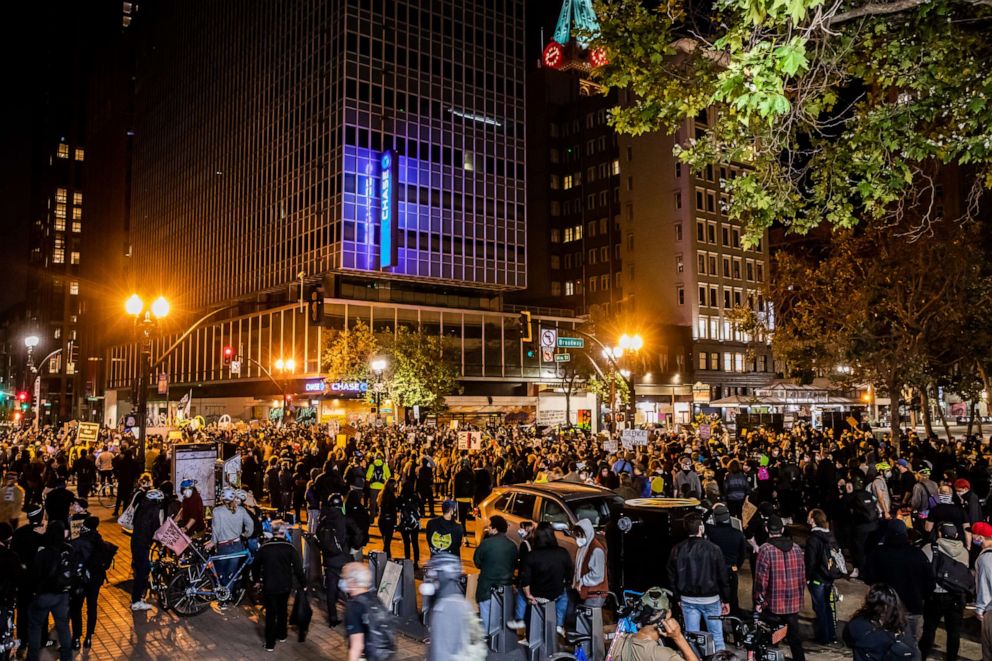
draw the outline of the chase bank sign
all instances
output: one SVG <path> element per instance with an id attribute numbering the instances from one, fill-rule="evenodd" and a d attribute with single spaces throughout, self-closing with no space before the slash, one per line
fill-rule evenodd
<path id="1" fill-rule="evenodd" d="M 337 381 L 329 382 L 322 379 L 318 380 L 309 381 L 305 383 L 305 391 L 309 393 L 320 393 L 329 392 L 334 394 L 345 395 L 365 394 L 368 390 L 368 383 L 365 381 Z"/>

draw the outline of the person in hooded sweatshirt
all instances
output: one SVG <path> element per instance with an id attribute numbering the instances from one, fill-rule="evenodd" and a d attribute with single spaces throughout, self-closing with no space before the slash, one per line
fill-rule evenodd
<path id="1" fill-rule="evenodd" d="M 885 522 L 883 543 L 874 549 L 868 557 L 863 578 L 867 584 L 884 583 L 893 587 L 905 609 L 907 622 L 910 630 L 917 640 L 921 636 L 925 595 L 933 590 L 934 580 L 930 564 L 923 552 L 909 542 L 907 528 L 901 520 L 896 519 Z"/>
<path id="2" fill-rule="evenodd" d="M 468 623 L 475 614 L 461 590 L 462 565 L 459 557 L 452 554 L 442 553 L 433 556 L 426 567 L 424 582 L 420 586 L 420 592 L 431 600 L 429 625 L 431 634 L 427 652 L 427 661 L 447 661 L 464 657 L 469 644 L 469 632 Z"/>
<path id="3" fill-rule="evenodd" d="M 793 661 L 805 661 L 799 625 L 799 615 L 803 602 L 803 591 L 806 579 L 803 549 L 788 538 L 783 536 L 784 526 L 782 519 L 776 515 L 772 515 L 767 522 L 768 541 L 760 547 L 756 556 L 753 590 L 753 599 L 756 611 L 760 613 L 761 619 L 774 627 L 784 624 L 788 626 L 787 635 Z"/>
<path id="4" fill-rule="evenodd" d="M 607 549 L 604 536 L 597 534 L 591 522 L 587 519 L 580 519 L 571 531 L 577 545 L 572 586 L 579 596 L 579 605 L 590 607 L 602 607 L 609 592 L 607 572 Z"/>
<path id="5" fill-rule="evenodd" d="M 839 549 L 838 543 L 830 530 L 825 512 L 820 509 L 814 509 L 809 512 L 807 523 L 812 528 L 805 547 L 805 559 L 806 575 L 815 617 L 814 622 L 814 641 L 822 646 L 836 642 L 836 630 L 835 625 L 836 617 L 835 608 L 830 599 L 836 574 L 831 566 L 833 562 L 830 549 Z"/>
<path id="6" fill-rule="evenodd" d="M 927 658 L 933 648 L 936 631 L 942 617 L 946 630 L 946 647 L 945 660 L 950 661 L 957 661 L 964 611 L 969 595 L 954 588 L 942 581 L 937 577 L 932 591 L 928 593 L 925 601 L 923 619 L 923 628 L 919 646 L 923 658 Z M 945 522 L 938 529 L 938 539 L 934 544 L 924 547 L 923 552 L 932 563 L 935 554 L 939 553 L 960 564 L 967 570 L 969 563 L 969 554 L 962 541 L 957 527 L 953 523 Z"/>

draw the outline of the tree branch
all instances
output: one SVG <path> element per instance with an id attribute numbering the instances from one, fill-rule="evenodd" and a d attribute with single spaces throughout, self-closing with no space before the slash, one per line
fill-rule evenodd
<path id="1" fill-rule="evenodd" d="M 825 22 L 827 26 L 832 26 L 867 16 L 877 16 L 898 13 L 912 9 L 924 4 L 929 0 L 896 0 L 892 2 L 880 3 L 872 3 L 844 12 L 839 13 L 827 18 Z M 992 6 L 992 0 L 961 0 L 963 3 L 976 6 Z"/>

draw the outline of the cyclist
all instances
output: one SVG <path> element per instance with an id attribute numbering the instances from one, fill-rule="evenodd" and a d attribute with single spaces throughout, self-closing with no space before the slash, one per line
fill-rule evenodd
<path id="1" fill-rule="evenodd" d="M 99 476 L 101 489 L 107 487 L 111 487 L 113 483 L 113 469 L 114 453 L 110 451 L 106 443 L 100 452 L 96 456 L 95 460 L 96 466 Z"/>
<path id="2" fill-rule="evenodd" d="M 185 479 L 179 484 L 182 498 L 181 507 L 178 523 L 188 534 L 196 534 L 206 529 L 204 518 L 205 518 L 203 501 L 197 489 L 197 481 L 190 479 Z"/>
<path id="3" fill-rule="evenodd" d="M 211 539 L 205 547 L 209 550 L 215 550 L 218 555 L 236 554 L 245 550 L 244 539 L 252 535 L 254 527 L 251 517 L 239 503 L 234 489 L 227 487 L 222 492 L 223 507 L 215 508 L 213 514 Z M 226 587 L 232 575 L 238 570 L 239 558 L 223 558 L 215 561 L 220 584 Z"/>

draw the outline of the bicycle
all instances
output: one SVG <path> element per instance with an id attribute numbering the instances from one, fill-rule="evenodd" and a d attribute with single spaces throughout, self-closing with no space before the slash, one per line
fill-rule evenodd
<path id="1" fill-rule="evenodd" d="M 93 492 L 101 506 L 107 508 L 113 508 L 116 504 L 116 485 L 114 481 L 110 480 L 101 483 L 95 487 Z"/>
<path id="2" fill-rule="evenodd" d="M 736 643 L 746 651 L 748 661 L 785 661 L 784 653 L 776 648 L 777 644 L 787 635 L 787 625 L 775 628 L 758 619 L 758 614 L 756 613 L 751 623 L 736 616 L 722 616 L 707 618 L 730 622 L 733 628 Z"/>
<path id="3" fill-rule="evenodd" d="M 179 615 L 184 617 L 197 615 L 205 611 L 214 600 L 238 606 L 246 593 L 248 587 L 244 577 L 247 569 L 252 564 L 253 556 L 248 549 L 233 553 L 205 556 L 195 543 L 179 560 L 176 573 L 169 581 L 165 597 L 170 609 Z M 226 582 L 222 583 L 216 568 L 216 561 L 239 559 L 239 567 Z"/>

